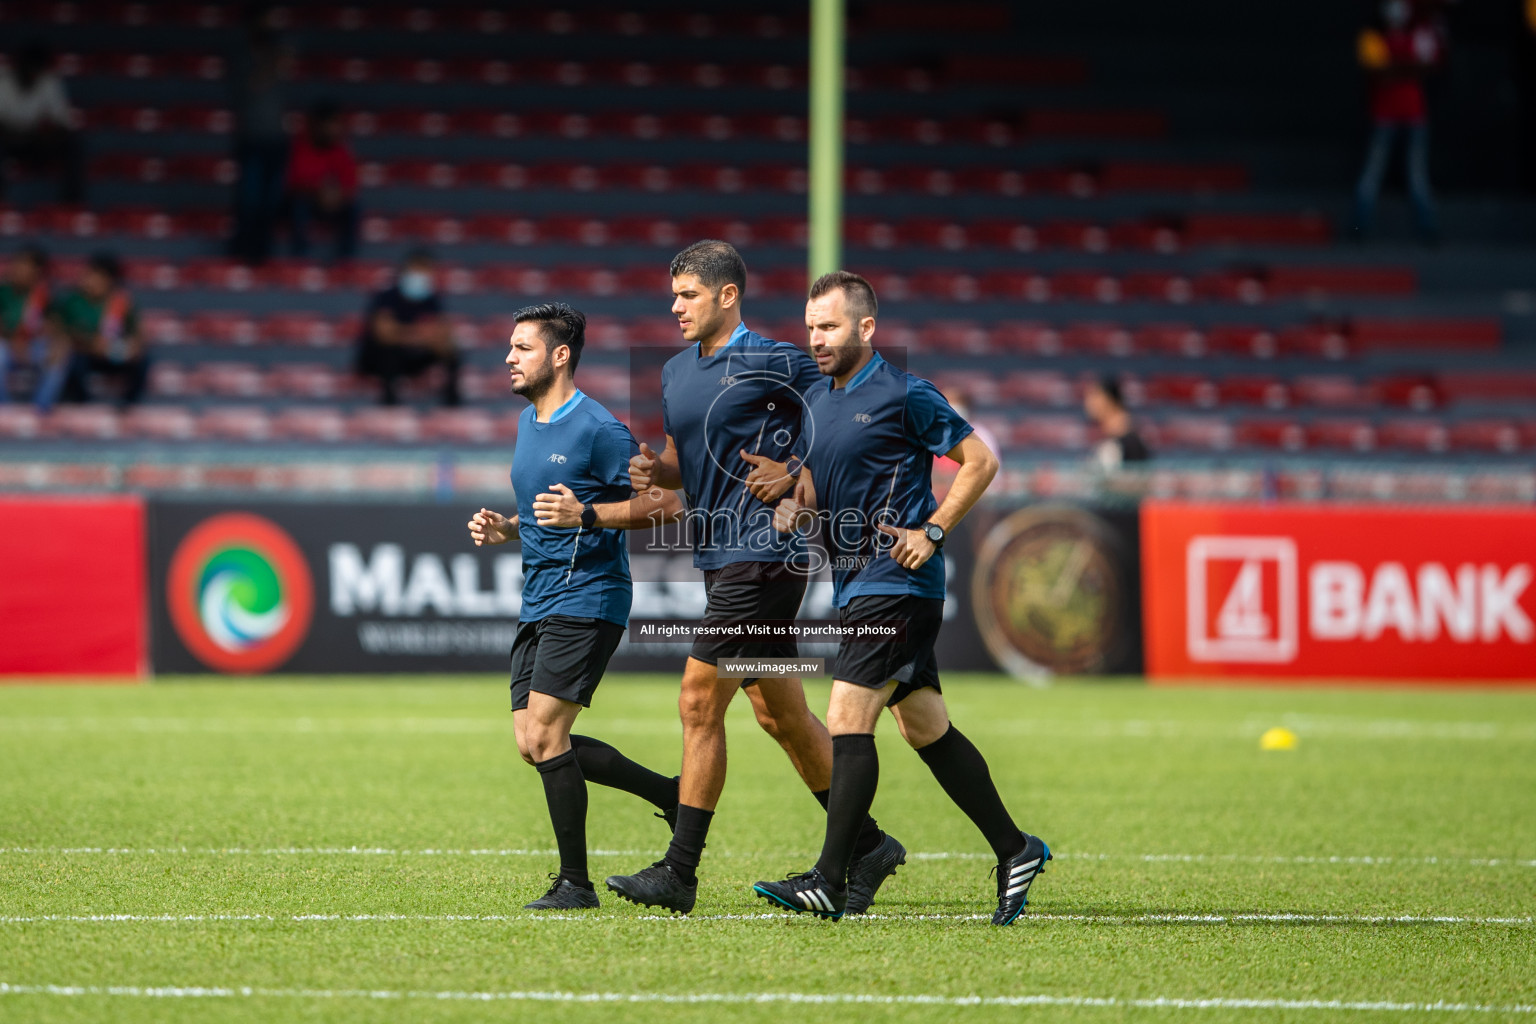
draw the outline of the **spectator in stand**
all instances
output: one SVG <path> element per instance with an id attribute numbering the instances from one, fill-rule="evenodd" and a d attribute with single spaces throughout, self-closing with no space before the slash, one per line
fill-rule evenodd
<path id="1" fill-rule="evenodd" d="M 4 195 L 6 187 L 4 164 L 9 159 L 27 167 L 52 167 L 58 175 L 60 201 L 70 204 L 81 203 L 84 193 L 83 154 L 79 136 L 73 127 L 73 115 L 61 77 L 54 68 L 54 55 L 50 45 L 41 41 L 32 41 L 20 47 L 12 56 L 10 68 L 0 68 L 0 198 Z"/>
<path id="2" fill-rule="evenodd" d="M 138 310 L 124 284 L 124 272 L 120 260 L 110 252 L 99 252 L 89 259 L 76 289 L 61 300 L 57 313 L 58 323 L 71 349 L 62 398 L 66 402 L 89 402 L 99 397 L 98 386 L 104 379 L 112 382 L 116 389 L 115 402 L 122 408 L 140 400 L 147 384 L 149 361 L 140 330 Z"/>
<path id="3" fill-rule="evenodd" d="M 1087 416 L 1102 431 L 1103 439 L 1095 448 L 1093 460 L 1103 470 L 1114 471 L 1128 463 L 1149 461 L 1152 454 L 1135 429 L 1130 415 L 1126 408 L 1119 382 L 1107 376 L 1087 386 L 1084 396 L 1084 409 Z"/>
<path id="4" fill-rule="evenodd" d="M 1373 128 L 1366 161 L 1357 185 L 1354 231 L 1358 238 L 1370 233 L 1382 180 L 1396 140 L 1401 136 L 1405 147 L 1405 171 L 1417 230 L 1424 242 L 1438 242 L 1438 228 L 1428 172 L 1428 114 L 1425 85 L 1427 75 L 1442 64 L 1445 48 L 1444 34 L 1422 0 L 1383 0 L 1379 25 L 1362 30 L 1358 45 L 1358 58 L 1370 77 L 1370 100 Z"/>
<path id="5" fill-rule="evenodd" d="M 332 231 L 336 260 L 349 260 L 356 252 L 358 231 L 358 167 L 356 159 L 344 138 L 344 125 L 339 109 L 330 101 L 320 101 L 311 106 L 306 118 L 305 130 L 293 143 L 286 181 L 292 248 L 295 255 L 303 256 L 308 254 L 310 226 L 317 221 Z"/>
<path id="6" fill-rule="evenodd" d="M 291 63 L 291 54 L 281 34 L 274 6 L 255 2 L 246 6 L 241 35 L 227 62 L 231 109 L 234 116 L 233 155 L 239 172 L 234 192 L 234 232 L 229 243 L 229 254 L 250 264 L 263 264 L 271 255 L 275 222 L 279 212 L 288 157 L 288 141 L 284 126 L 283 83 Z"/>
<path id="7" fill-rule="evenodd" d="M 359 376 L 376 377 L 381 381 L 383 405 L 393 405 L 399 402 L 398 385 L 400 378 L 418 376 L 434 366 L 441 366 L 445 374 L 441 395 L 444 406 L 457 406 L 460 401 L 458 386 L 459 358 L 436 286 L 436 264 L 431 252 L 418 248 L 407 255 L 394 285 L 372 296 L 366 311 L 356 359 L 356 371 Z"/>
<path id="8" fill-rule="evenodd" d="M 56 306 L 48 280 L 49 258 L 42 246 L 26 244 L 14 254 L 0 288 L 0 401 L 35 401 L 40 408 L 48 409 L 56 399 L 62 383 L 68 353 L 57 331 Z"/>

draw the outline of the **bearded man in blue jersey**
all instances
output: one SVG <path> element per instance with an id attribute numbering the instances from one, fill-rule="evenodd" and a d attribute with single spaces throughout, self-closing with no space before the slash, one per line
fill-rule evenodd
<path id="1" fill-rule="evenodd" d="M 630 792 L 655 805 L 670 826 L 676 820 L 677 780 L 642 767 L 602 741 L 570 733 L 576 717 L 590 702 L 625 628 L 631 607 L 632 583 L 623 530 L 652 527 L 682 512 L 681 502 L 670 492 L 631 494 L 627 464 L 638 448 L 627 427 L 575 386 L 574 375 L 584 344 L 585 316 L 562 302 L 520 309 L 506 359 L 513 391 L 531 401 L 520 417 L 511 473 L 518 511 L 511 519 L 484 507 L 467 524 L 477 547 L 521 539 L 524 579 L 518 628 L 511 654 L 511 700 L 518 751 L 541 775 L 560 858 L 560 869 L 545 895 L 526 905 L 531 910 L 593 909 L 600 904 L 587 873 L 586 822 L 588 781 Z"/>
<path id="2" fill-rule="evenodd" d="M 1052 856 L 1042 840 L 1019 829 L 1003 803 L 980 751 L 949 722 L 933 648 L 944 616 L 945 568 L 941 550 L 947 537 L 983 494 L 1000 466 L 996 456 L 931 383 L 897 368 L 872 349 L 878 301 L 867 279 L 841 271 L 819 277 L 810 290 L 805 320 L 817 366 L 826 379 L 805 395 L 806 433 L 815 435 L 793 495 L 779 502 L 775 527 L 790 535 L 819 517 L 833 576 L 835 605 L 843 625 L 877 639 L 843 638 L 838 651 L 827 719 L 834 751 L 826 834 L 821 857 L 808 872 L 754 885 L 755 893 L 781 908 L 835 920 L 843 917 L 850 897 L 854 844 L 875 795 L 880 768 L 873 733 L 882 709 L 889 707 L 904 738 L 918 753 L 949 797 L 977 825 L 998 859 L 996 925 L 1010 925 L 1023 911 L 1031 883 Z M 961 467 L 942 504 L 933 495 L 931 475 L 935 456 L 947 456 Z M 895 629 L 887 640 L 878 631 Z"/>
<path id="3" fill-rule="evenodd" d="M 726 774 L 725 712 L 738 689 L 746 688 L 759 724 L 780 743 L 807 787 L 825 808 L 831 783 L 832 740 L 825 726 L 808 709 L 799 676 L 721 679 L 717 665 L 724 658 L 796 658 L 794 639 L 755 640 L 729 634 L 734 623 L 793 621 L 805 593 L 808 567 L 803 539 L 774 529 L 774 503 L 793 485 L 809 440 L 801 436 L 803 395 L 822 381 L 816 366 L 802 349 L 751 332 L 742 321 L 742 300 L 748 277 L 743 259 L 730 243 L 705 239 L 685 248 L 671 262 L 673 311 L 688 347 L 668 361 L 661 376 L 665 448 L 659 455 L 644 444 L 630 463 L 630 484 L 638 491 L 683 490 L 695 566 L 703 571 L 708 596 L 705 615 L 684 670 L 679 703 L 684 739 L 676 829 L 664 858 L 634 874 L 608 877 L 608 887 L 631 902 L 688 914 L 697 901 L 697 869 Z M 903 846 L 880 830 L 865 808 L 851 850 L 849 913 L 866 910 L 880 885 L 906 859 Z"/>

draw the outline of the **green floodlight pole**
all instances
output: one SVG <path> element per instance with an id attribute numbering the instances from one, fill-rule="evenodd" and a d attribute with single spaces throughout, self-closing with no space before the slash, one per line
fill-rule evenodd
<path id="1" fill-rule="evenodd" d="M 809 276 L 813 278 L 841 267 L 844 109 L 845 0 L 811 0 L 810 80 L 809 87 Z"/>

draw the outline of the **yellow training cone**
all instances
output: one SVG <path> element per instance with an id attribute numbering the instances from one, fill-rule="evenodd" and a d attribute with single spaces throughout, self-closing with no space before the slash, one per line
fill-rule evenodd
<path id="1" fill-rule="evenodd" d="M 1290 730 L 1282 727 L 1275 727 L 1265 731 L 1260 740 L 1261 750 L 1269 751 L 1286 750 L 1292 750 L 1296 748 L 1298 741 L 1296 734 Z"/>

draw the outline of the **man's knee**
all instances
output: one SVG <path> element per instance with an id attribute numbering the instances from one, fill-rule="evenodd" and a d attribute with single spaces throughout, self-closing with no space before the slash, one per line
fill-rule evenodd
<path id="1" fill-rule="evenodd" d="M 725 712 L 730 698 L 719 693 L 719 684 L 714 681 L 685 681 L 679 699 L 679 710 L 684 730 L 711 730 L 723 728 Z"/>

